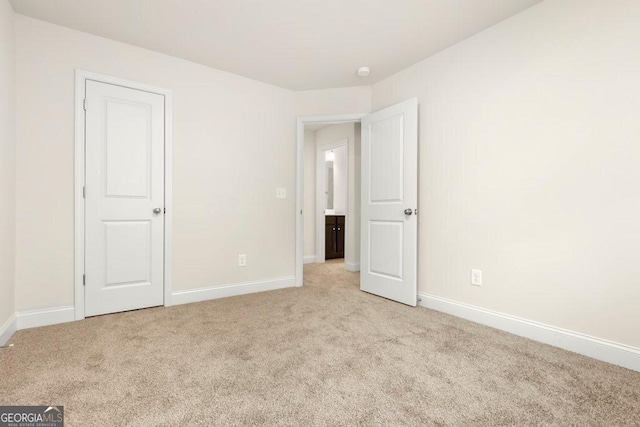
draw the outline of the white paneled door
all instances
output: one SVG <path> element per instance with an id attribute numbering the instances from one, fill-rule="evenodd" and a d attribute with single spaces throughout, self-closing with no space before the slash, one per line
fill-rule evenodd
<path id="1" fill-rule="evenodd" d="M 164 96 L 144 91 L 95 81 L 86 80 L 85 151 L 86 155 L 85 230 L 85 316 L 91 316 L 161 305 L 163 304 L 164 285 L 163 281 L 164 257 Z"/>
<path id="2" fill-rule="evenodd" d="M 374 113 L 362 119 L 361 212 L 361 290 L 413 306 L 417 305 L 417 208 L 418 204 L 417 105 L 415 98 Z"/>

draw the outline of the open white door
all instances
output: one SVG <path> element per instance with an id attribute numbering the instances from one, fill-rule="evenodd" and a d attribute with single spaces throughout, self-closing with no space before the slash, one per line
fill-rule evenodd
<path id="1" fill-rule="evenodd" d="M 86 140 L 85 263 L 85 315 L 90 316 L 161 305 L 164 298 L 164 139 L 164 96 L 140 90 L 94 81 L 86 80 Z"/>
<path id="2" fill-rule="evenodd" d="M 373 113 L 362 119 L 361 210 L 361 290 L 416 307 L 417 301 L 417 172 L 418 159 L 417 152 L 417 97 Z"/>

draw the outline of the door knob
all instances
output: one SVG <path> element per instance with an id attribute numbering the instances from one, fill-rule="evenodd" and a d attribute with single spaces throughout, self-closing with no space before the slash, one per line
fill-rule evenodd
<path id="1" fill-rule="evenodd" d="M 405 209 L 404 212 L 404 214 L 408 216 L 412 215 L 413 212 L 412 209 Z"/>
<path id="2" fill-rule="evenodd" d="M 153 211 L 154 214 L 160 214 L 162 211 L 162 209 L 160 208 L 154 208 Z"/>

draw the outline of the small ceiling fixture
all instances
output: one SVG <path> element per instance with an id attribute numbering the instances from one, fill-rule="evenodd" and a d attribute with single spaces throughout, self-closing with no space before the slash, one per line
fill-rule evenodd
<path id="1" fill-rule="evenodd" d="M 370 68 L 367 66 L 360 66 L 357 71 L 357 75 L 360 77 L 365 77 L 369 76 L 370 72 Z"/>

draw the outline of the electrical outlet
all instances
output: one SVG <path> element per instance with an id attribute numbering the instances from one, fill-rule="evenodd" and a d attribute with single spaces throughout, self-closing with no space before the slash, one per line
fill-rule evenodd
<path id="1" fill-rule="evenodd" d="M 276 198 L 281 199 L 285 199 L 286 197 L 286 188 L 281 187 L 277 187 L 279 188 L 276 188 Z"/>
<path id="2" fill-rule="evenodd" d="M 480 286 L 482 286 L 482 270 L 472 269 L 471 272 L 471 285 Z"/>
<path id="3" fill-rule="evenodd" d="M 239 254 L 238 257 L 238 266 L 240 267 L 244 267 L 247 265 L 247 261 L 246 254 Z"/>

